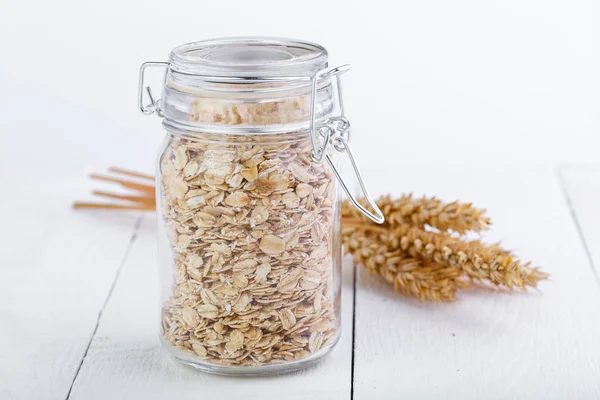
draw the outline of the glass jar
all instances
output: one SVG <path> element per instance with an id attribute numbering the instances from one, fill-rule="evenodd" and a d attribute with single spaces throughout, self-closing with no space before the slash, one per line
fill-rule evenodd
<path id="1" fill-rule="evenodd" d="M 161 340 L 165 349 L 180 361 L 209 372 L 252 375 L 295 370 L 317 361 L 331 350 L 340 337 L 341 246 L 340 241 L 340 185 L 349 194 L 338 171 L 335 153 L 347 152 L 358 174 L 347 143 L 350 127 L 341 107 L 339 77 L 346 67 L 328 68 L 326 49 L 316 44 L 292 40 L 263 38 L 233 38 L 190 43 L 173 49 L 168 63 L 144 63 L 140 71 L 139 107 L 146 114 L 157 112 L 162 118 L 167 134 L 159 157 L 157 177 L 157 202 L 161 288 Z M 155 66 L 167 68 L 161 100 L 154 100 L 150 89 L 143 93 L 145 68 Z M 376 213 L 369 215 L 381 223 L 384 219 L 375 207 Z M 145 96 L 151 102 L 144 106 Z"/>

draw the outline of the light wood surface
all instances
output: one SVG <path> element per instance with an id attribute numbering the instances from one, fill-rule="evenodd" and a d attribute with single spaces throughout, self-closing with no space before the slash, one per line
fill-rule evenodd
<path id="1" fill-rule="evenodd" d="M 343 288 L 343 335 L 338 347 L 321 365 L 295 374 L 265 378 L 231 378 L 208 375 L 177 364 L 160 351 L 158 339 L 158 297 L 154 214 L 125 213 L 71 210 L 68 203 L 79 195 L 86 174 L 82 171 L 65 172 L 40 185 L 19 185 L 23 198 L 4 198 L 2 210 L 4 223 L 0 287 L 0 399 L 200 399 L 245 397 L 271 399 L 350 399 L 445 398 L 594 399 L 600 397 L 600 285 L 590 262 L 600 260 L 600 213 L 600 169 L 586 167 L 525 169 L 389 165 L 387 169 L 370 165 L 363 169 L 374 194 L 389 190 L 389 169 L 405 172 L 397 175 L 396 192 L 434 193 L 445 200 L 464 199 L 487 207 L 495 225 L 482 238 L 503 243 L 552 274 L 550 281 L 541 283 L 540 292 L 495 293 L 481 287 L 460 293 L 457 302 L 450 304 L 423 303 L 403 297 L 359 267 L 354 297 L 352 260 L 345 258 Z"/>
<path id="2" fill-rule="evenodd" d="M 384 398 L 408 398 L 563 399 L 567 398 L 590 399 L 600 397 L 600 344 L 598 340 L 600 329 L 600 289 L 587 258 L 556 173 L 553 169 L 541 170 L 447 168 L 445 174 L 434 168 L 426 168 L 402 177 L 405 187 L 413 188 L 415 192 L 434 192 L 444 198 L 468 199 L 478 204 L 487 206 L 493 223 L 493 232 L 482 236 L 490 240 L 500 240 L 524 259 L 532 260 L 552 275 L 549 281 L 540 283 L 541 293 L 494 293 L 482 288 L 460 293 L 457 302 L 450 304 L 422 304 L 397 297 L 391 289 L 363 271 L 358 276 L 356 303 L 355 399 Z M 588 206 L 586 213 L 597 213 Z"/>
<path id="3" fill-rule="evenodd" d="M 600 195 L 600 167 L 580 166 L 566 166 L 559 169 L 559 175 L 569 209 L 581 239 L 591 266 L 600 285 Z"/>
<path id="4" fill-rule="evenodd" d="M 0 399 L 65 399 L 86 352 L 91 338 L 97 326 L 99 315 L 129 251 L 135 224 L 139 214 L 77 213 L 70 210 L 70 203 L 79 190 L 74 188 L 86 184 L 74 176 L 57 176 L 45 181 L 26 173 L 25 179 L 15 183 L 18 196 L 4 198 L 0 208 L 2 246 L 0 246 Z M 6 187 L 6 178 L 1 184 Z"/>

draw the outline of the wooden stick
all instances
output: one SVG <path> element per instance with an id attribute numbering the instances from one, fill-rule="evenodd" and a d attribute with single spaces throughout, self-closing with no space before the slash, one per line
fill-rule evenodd
<path id="1" fill-rule="evenodd" d="M 111 167 L 107 170 L 110 172 L 135 177 L 141 178 L 154 181 L 155 177 L 152 175 L 150 175 L 133 171 L 123 169 L 116 167 Z"/>
<path id="2" fill-rule="evenodd" d="M 153 195 L 155 194 L 155 187 L 152 185 L 148 185 L 131 182 L 126 180 L 117 178 L 109 177 L 97 174 L 90 174 L 90 178 L 104 181 L 117 183 L 127 188 L 139 191 L 145 193 Z"/>
<path id="3" fill-rule="evenodd" d="M 93 191 L 93 194 L 98 196 L 111 198 L 129 201 L 139 203 L 151 205 L 155 205 L 155 198 L 148 196 L 139 196 L 121 195 L 108 192 L 100 191 Z"/>
<path id="4" fill-rule="evenodd" d="M 94 203 L 80 202 L 76 202 L 72 205 L 74 209 L 105 209 L 132 210 L 147 211 L 151 211 L 155 210 L 155 206 L 145 205 L 140 204 L 138 205 L 126 205 L 103 203 Z"/>

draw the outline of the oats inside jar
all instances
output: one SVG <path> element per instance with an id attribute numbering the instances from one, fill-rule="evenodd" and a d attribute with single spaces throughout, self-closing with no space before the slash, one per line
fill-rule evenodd
<path id="1" fill-rule="evenodd" d="M 234 366 L 256 366 L 303 359 L 318 352 L 336 338 L 339 326 L 339 279 L 337 267 L 340 249 L 338 234 L 339 225 L 338 196 L 335 179 L 327 164 L 316 164 L 310 160 L 311 142 L 306 133 L 279 135 L 243 135 L 218 142 L 209 134 L 191 138 L 171 136 L 160 159 L 159 205 L 172 253 L 172 282 L 169 295 L 162 305 L 162 336 L 165 343 L 209 363 Z"/>

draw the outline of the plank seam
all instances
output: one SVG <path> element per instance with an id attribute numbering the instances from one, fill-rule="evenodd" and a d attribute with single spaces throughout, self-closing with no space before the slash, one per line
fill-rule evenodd
<path id="1" fill-rule="evenodd" d="M 136 222 L 131 236 L 112 283 L 105 300 L 98 314 L 95 326 L 79 364 L 73 379 L 65 400 L 69 400 L 71 396 L 72 390 L 81 370 L 83 364 L 88 354 L 89 350 L 98 330 L 101 318 L 104 311 L 111 297 L 121 273 L 135 241 L 140 227 L 143 220 L 143 213 L 138 218 Z"/>
<path id="2" fill-rule="evenodd" d="M 600 286 L 600 277 L 598 273 L 597 269 L 595 265 L 581 225 L 580 223 L 570 195 L 568 191 L 566 182 L 564 177 L 561 171 L 561 168 L 557 168 L 556 172 L 557 174 L 561 189 L 565 198 L 570 214 L 575 226 L 583 246 L 589 263 L 592 269 L 594 275 L 599 286 Z"/>
<path id="3" fill-rule="evenodd" d="M 357 267 L 353 262 L 353 296 L 352 307 L 353 311 L 352 316 L 352 342 L 351 365 L 351 388 L 350 399 L 353 400 L 354 398 L 354 386 L 355 364 L 355 353 L 356 321 L 356 309 L 357 287 Z"/>

